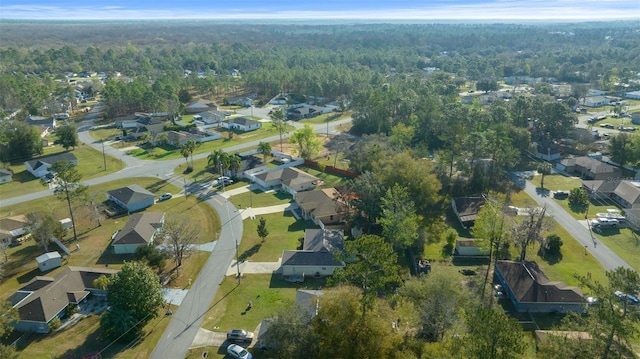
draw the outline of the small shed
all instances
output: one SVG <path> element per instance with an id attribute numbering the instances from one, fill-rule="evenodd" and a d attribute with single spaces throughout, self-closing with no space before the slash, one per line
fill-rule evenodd
<path id="1" fill-rule="evenodd" d="M 476 239 L 464 239 L 460 238 L 456 240 L 456 245 L 455 250 L 457 255 L 464 256 L 484 256 L 489 255 L 489 249 L 481 247 L 481 241 Z"/>
<path id="2" fill-rule="evenodd" d="M 67 230 L 72 228 L 73 227 L 73 223 L 71 219 L 69 218 L 64 218 L 59 221 L 61 224 L 64 230 Z"/>
<path id="3" fill-rule="evenodd" d="M 52 251 L 54 252 L 49 252 L 41 255 L 36 258 L 37 263 L 40 271 L 44 272 L 62 266 L 61 259 L 61 255 L 56 251 Z"/>

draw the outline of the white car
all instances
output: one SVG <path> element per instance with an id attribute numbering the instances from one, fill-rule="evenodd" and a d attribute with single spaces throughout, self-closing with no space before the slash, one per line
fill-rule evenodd
<path id="1" fill-rule="evenodd" d="M 229 354 L 232 358 L 241 359 L 252 359 L 252 354 L 247 351 L 246 349 L 239 345 L 235 344 L 230 344 L 227 348 L 227 354 Z"/>
<path id="2" fill-rule="evenodd" d="M 159 198 L 159 201 L 162 201 L 167 200 L 172 198 L 172 194 L 170 193 L 166 193 L 162 194 Z"/>

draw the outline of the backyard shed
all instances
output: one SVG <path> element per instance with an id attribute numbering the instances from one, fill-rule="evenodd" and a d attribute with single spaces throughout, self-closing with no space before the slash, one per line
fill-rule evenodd
<path id="1" fill-rule="evenodd" d="M 36 258 L 37 263 L 40 271 L 44 272 L 61 266 L 61 255 L 56 251 L 52 251 L 54 252 L 49 252 L 41 255 Z"/>

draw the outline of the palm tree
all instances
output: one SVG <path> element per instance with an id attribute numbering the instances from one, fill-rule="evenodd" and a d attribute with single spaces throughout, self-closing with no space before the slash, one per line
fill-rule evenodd
<path id="1" fill-rule="evenodd" d="M 267 161 L 267 158 L 270 154 L 271 156 L 271 151 L 272 151 L 270 143 L 261 141 L 258 146 L 257 151 L 257 152 L 262 154 L 263 156 L 264 163 L 268 162 Z"/>
<path id="2" fill-rule="evenodd" d="M 230 164 L 230 158 L 229 154 L 220 149 L 214 151 L 207 157 L 208 161 L 208 165 L 212 165 L 214 168 L 218 167 L 220 175 L 224 175 L 223 170 L 229 168 Z"/>
<path id="3" fill-rule="evenodd" d="M 168 133 L 166 132 L 160 132 L 156 137 L 154 141 L 154 145 L 163 144 L 165 144 L 168 140 Z"/>
<path id="4" fill-rule="evenodd" d="M 189 140 L 182 146 L 185 146 L 187 149 L 191 157 L 191 164 L 193 168 L 194 163 L 193 162 L 193 154 L 197 147 L 198 148 L 201 144 L 201 143 L 194 140 Z"/>
<path id="5" fill-rule="evenodd" d="M 543 162 L 538 165 L 537 170 L 542 176 L 541 179 L 541 188 L 544 189 L 544 181 L 545 175 L 546 175 L 550 174 L 552 170 L 552 166 L 551 163 L 547 162 Z"/>
<path id="6" fill-rule="evenodd" d="M 235 155 L 231 155 L 229 158 L 229 170 L 235 174 L 237 175 L 237 171 L 241 168 L 241 160 L 239 156 Z"/>
<path id="7" fill-rule="evenodd" d="M 190 167 L 189 164 L 188 157 L 189 159 L 189 150 L 186 146 L 186 144 L 183 144 L 181 148 L 181 153 L 183 157 L 184 157 L 187 164 L 188 168 Z"/>

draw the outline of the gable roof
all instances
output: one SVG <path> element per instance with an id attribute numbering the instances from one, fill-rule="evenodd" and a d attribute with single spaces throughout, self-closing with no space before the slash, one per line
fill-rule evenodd
<path id="1" fill-rule="evenodd" d="M 129 220 L 121 231 L 119 231 L 113 240 L 112 245 L 143 244 L 150 243 L 157 229 L 162 227 L 164 217 L 164 213 L 160 212 L 150 212 L 148 213 L 138 213 L 131 215 Z"/>
<path id="2" fill-rule="evenodd" d="M 10 217 L 0 219 L 0 239 L 4 238 L 8 238 L 19 235 L 23 234 L 24 232 L 22 229 L 26 226 L 27 222 L 26 216 L 22 215 Z"/>
<path id="3" fill-rule="evenodd" d="M 11 177 L 13 174 L 14 173 L 7 169 L 0 169 L 0 177 Z"/>
<path id="4" fill-rule="evenodd" d="M 229 123 L 230 124 L 235 124 L 244 126 L 248 127 L 257 124 L 259 124 L 259 122 L 245 117 L 237 117 L 225 121 Z"/>
<path id="5" fill-rule="evenodd" d="M 289 250 L 283 252 L 282 262 L 281 266 L 344 266 L 342 262 L 335 260 L 334 255 L 336 251 L 342 251 L 344 246 L 344 237 L 341 230 L 311 229 L 305 230 L 305 238 L 302 250 Z"/>
<path id="6" fill-rule="evenodd" d="M 594 158 L 586 156 L 581 156 L 579 157 L 564 159 L 559 162 L 563 165 L 567 167 L 579 166 L 584 168 L 588 170 L 593 174 L 604 173 L 608 173 L 619 172 L 620 169 L 611 165 L 605 163 Z"/>
<path id="7" fill-rule="evenodd" d="M 456 211 L 462 222 L 466 222 L 473 221 L 476 219 L 479 212 L 487 201 L 485 197 L 481 195 L 476 196 L 462 197 L 457 197 L 453 199 L 453 203 Z"/>
<path id="8" fill-rule="evenodd" d="M 207 108 L 217 109 L 218 106 L 212 101 L 204 99 L 199 99 L 190 103 L 185 106 L 187 108 Z"/>
<path id="9" fill-rule="evenodd" d="M 319 266 L 334 267 L 340 267 L 344 265 L 343 263 L 335 260 L 332 253 L 328 252 L 300 251 L 294 250 L 288 250 L 283 252 L 281 266 L 311 266 L 315 267 Z"/>
<path id="10" fill-rule="evenodd" d="M 338 213 L 338 207 L 342 205 L 337 199 L 339 198 L 339 192 L 334 188 L 327 188 L 329 189 L 316 190 L 304 192 L 300 192 L 296 194 L 295 199 L 301 209 L 305 212 L 313 214 L 316 217 L 323 217 Z"/>
<path id="11" fill-rule="evenodd" d="M 636 204 L 640 204 L 640 182 L 630 181 L 621 181 L 614 191 L 615 194 L 626 201 L 632 205 Z"/>
<path id="12" fill-rule="evenodd" d="M 551 282 L 539 268 L 535 262 L 522 262 L 497 260 L 495 268 L 499 271 L 518 302 L 539 303 L 580 303 L 584 302 L 582 291 L 576 287 L 568 287 L 564 282 Z"/>
<path id="13" fill-rule="evenodd" d="M 196 115 L 200 116 L 203 120 L 214 121 L 222 121 L 224 120 L 226 116 L 224 112 L 216 110 L 208 110 L 210 111 L 201 112 Z"/>
<path id="14" fill-rule="evenodd" d="M 61 255 L 56 251 L 52 251 L 54 252 L 48 252 L 41 255 L 36 258 L 36 262 L 39 264 L 44 262 L 50 259 L 61 258 Z"/>
<path id="15" fill-rule="evenodd" d="M 149 191 L 136 184 L 133 184 L 128 186 L 113 190 L 106 193 L 110 196 L 127 205 L 137 203 L 141 201 L 146 200 L 150 197 L 154 198 L 156 196 Z"/>
<path id="16" fill-rule="evenodd" d="M 290 186 L 294 184 L 313 182 L 319 179 L 302 171 L 294 167 L 287 167 L 267 172 L 264 172 L 257 175 L 255 177 L 263 181 L 268 182 L 278 179 L 280 179 L 283 184 Z"/>
<path id="17" fill-rule="evenodd" d="M 37 276 L 21 288 L 8 299 L 13 307 L 18 310 L 20 320 L 42 322 L 48 322 L 61 311 L 64 310 L 69 303 L 77 303 L 89 294 L 88 289 L 94 289 L 93 281 L 102 275 L 112 276 L 119 271 L 117 270 L 102 268 L 96 268 L 78 267 L 68 266 L 54 278 Z"/>
<path id="18" fill-rule="evenodd" d="M 589 192 L 599 192 L 603 194 L 609 194 L 613 192 L 617 188 L 621 181 L 617 179 L 612 179 L 608 180 L 583 180 L 581 186 Z"/>
<path id="19" fill-rule="evenodd" d="M 325 294 L 322 290 L 314 290 L 298 289 L 296 293 L 295 305 L 301 309 L 307 311 L 313 318 L 317 315 L 319 307 L 319 298 Z"/>
<path id="20" fill-rule="evenodd" d="M 46 166 L 48 167 L 52 165 L 56 162 L 62 161 L 69 162 L 75 162 L 78 160 L 74 154 L 67 152 L 63 152 L 65 153 L 61 153 L 53 155 L 32 160 L 26 162 L 34 171 L 38 170 L 41 166 Z"/>

